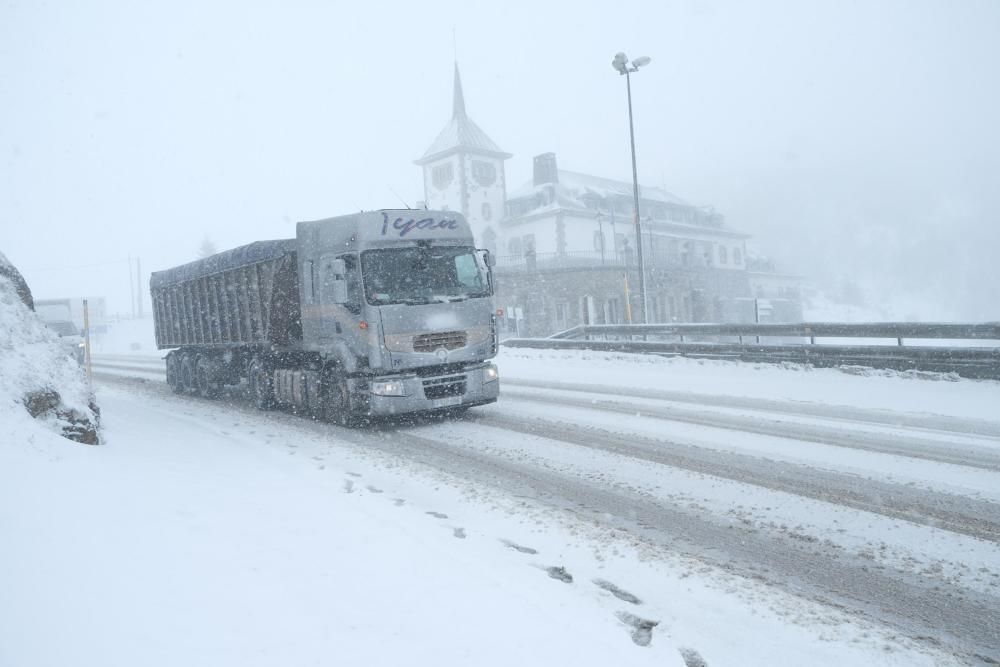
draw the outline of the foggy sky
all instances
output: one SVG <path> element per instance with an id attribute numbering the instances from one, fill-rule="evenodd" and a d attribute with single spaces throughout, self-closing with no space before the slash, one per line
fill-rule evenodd
<path id="1" fill-rule="evenodd" d="M 530 179 L 532 156 L 553 150 L 562 168 L 627 180 L 630 175 L 624 81 L 609 66 L 616 51 L 653 60 L 633 78 L 639 182 L 664 187 L 691 203 L 716 207 L 732 228 L 753 234 L 756 249 L 831 293 L 853 281 L 898 318 L 1000 320 L 1000 85 L 1000 4 L 991 0 L 952 2 L 496 2 L 492 3 L 150 2 L 47 3 L 0 0 L 0 249 L 22 270 L 37 296 L 105 295 L 111 311 L 129 311 L 127 256 L 142 257 L 144 273 L 192 260 L 206 235 L 221 249 L 261 239 L 294 236 L 294 222 L 377 208 L 413 205 L 422 197 L 421 171 L 413 164 L 451 117 L 452 67 L 457 52 L 469 114 L 512 159 L 506 163 L 509 190 Z"/>

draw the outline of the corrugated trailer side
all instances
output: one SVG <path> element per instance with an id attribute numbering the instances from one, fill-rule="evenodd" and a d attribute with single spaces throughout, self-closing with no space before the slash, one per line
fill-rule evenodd
<path id="1" fill-rule="evenodd" d="M 168 270 L 152 273 L 150 281 L 157 348 L 209 347 L 263 344 L 287 344 L 301 335 L 297 285 L 296 240 L 291 239 L 257 242 Z"/>

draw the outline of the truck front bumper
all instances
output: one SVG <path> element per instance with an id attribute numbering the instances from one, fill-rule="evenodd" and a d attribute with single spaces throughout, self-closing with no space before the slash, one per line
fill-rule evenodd
<path id="1" fill-rule="evenodd" d="M 369 416 L 386 416 L 460 408 L 496 402 L 499 392 L 499 382 L 495 365 L 489 363 L 468 367 L 458 371 L 432 376 L 410 375 L 386 376 L 375 378 L 369 382 L 368 411 Z M 385 390 L 391 384 L 396 395 L 385 395 L 372 390 L 376 384 L 378 390 Z"/>

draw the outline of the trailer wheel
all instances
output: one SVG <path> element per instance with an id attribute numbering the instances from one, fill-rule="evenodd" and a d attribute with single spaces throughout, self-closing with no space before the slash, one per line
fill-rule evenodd
<path id="1" fill-rule="evenodd" d="M 180 361 L 180 382 L 182 391 L 191 394 L 197 394 L 195 359 L 193 354 L 183 354 Z"/>
<path id="2" fill-rule="evenodd" d="M 248 381 L 251 398 L 255 406 L 261 410 L 269 410 L 275 408 L 275 401 L 273 387 L 271 377 L 265 364 L 259 359 L 254 359 L 251 363 L 248 373 Z"/>
<path id="3" fill-rule="evenodd" d="M 167 355 L 166 362 L 166 381 L 174 393 L 182 393 L 184 389 L 181 373 L 179 358 L 179 353 L 173 352 Z"/>
<path id="4" fill-rule="evenodd" d="M 217 379 L 217 365 L 208 357 L 204 355 L 199 355 L 195 365 L 195 378 L 198 394 L 205 398 L 212 399 L 217 398 L 221 392 L 221 384 Z"/>

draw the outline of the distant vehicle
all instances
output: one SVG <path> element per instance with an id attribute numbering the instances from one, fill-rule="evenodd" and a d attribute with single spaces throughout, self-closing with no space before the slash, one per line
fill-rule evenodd
<path id="1" fill-rule="evenodd" d="M 498 370 L 489 360 L 497 354 L 498 341 L 493 296 L 492 262 L 488 251 L 475 249 L 471 231 L 463 216 L 448 211 L 382 210 L 298 224 L 295 239 L 257 242 L 168 270 L 153 273 L 150 280 L 157 349 L 177 348 L 166 355 L 167 381 L 175 391 L 217 397 L 223 384 L 237 384 L 246 378 L 254 402 L 261 410 L 284 404 L 311 416 L 346 423 L 365 417 L 468 408 L 496 401 L 498 394 Z"/>
<path id="2" fill-rule="evenodd" d="M 64 298 L 35 299 L 35 310 L 45 322 L 61 321 L 72 321 L 79 330 L 84 330 L 84 297 L 68 297 Z M 105 328 L 106 316 L 105 298 L 94 296 L 86 299 L 88 303 L 90 330 L 92 336 Z"/>
<path id="3" fill-rule="evenodd" d="M 64 344 L 67 351 L 80 365 L 84 365 L 85 349 L 85 345 L 83 337 L 73 322 L 66 320 L 45 321 L 46 326 L 57 333 Z"/>

